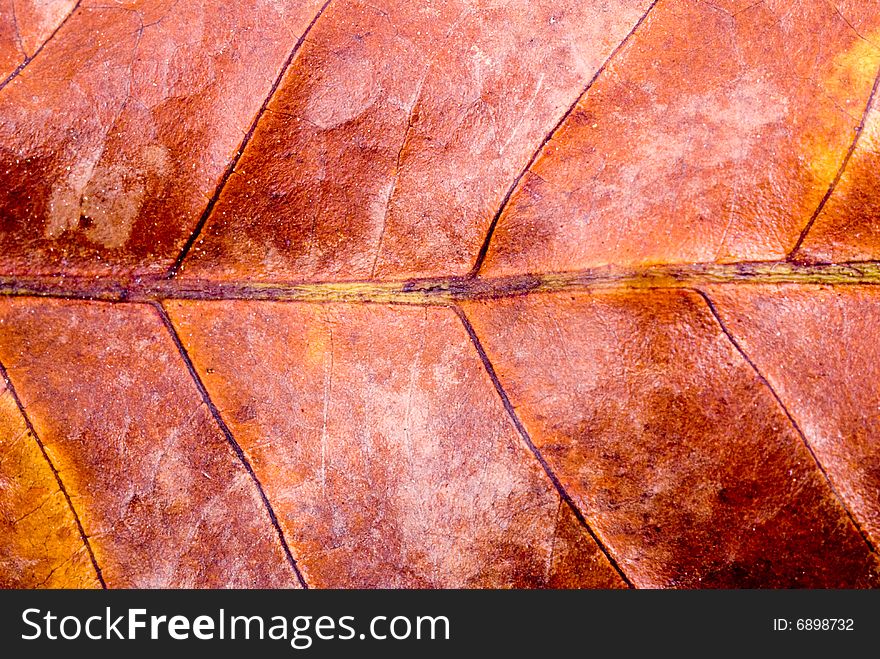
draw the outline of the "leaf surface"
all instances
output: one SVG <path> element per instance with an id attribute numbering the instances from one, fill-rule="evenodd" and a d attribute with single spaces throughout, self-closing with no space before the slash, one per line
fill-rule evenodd
<path id="1" fill-rule="evenodd" d="M 575 2 L 471 0 L 432 2 L 137 0 L 121 3 L 0 1 L 0 457 L 0 585 L 7 587 L 834 587 L 880 586 L 880 415 L 877 285 L 880 281 L 876 171 L 880 15 L 866 2 L 619 0 Z"/>
<path id="2" fill-rule="evenodd" d="M 67 18 L 79 3 L 77 0 L 4 0 L 0 5 L 0 11 L 5 19 L 0 24 L 0 81 L 0 85 L 4 85 L 36 56 L 46 42 Z"/>

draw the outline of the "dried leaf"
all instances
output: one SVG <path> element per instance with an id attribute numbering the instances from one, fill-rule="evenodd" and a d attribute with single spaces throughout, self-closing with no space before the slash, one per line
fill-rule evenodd
<path id="1" fill-rule="evenodd" d="M 622 0 L 507 2 L 464 0 L 437 2 L 138 0 L 121 3 L 0 1 L 0 441 L 0 587 L 874 587 L 880 585 L 880 389 L 880 352 L 872 336 L 880 314 L 876 169 L 880 14 L 861 2 Z"/>

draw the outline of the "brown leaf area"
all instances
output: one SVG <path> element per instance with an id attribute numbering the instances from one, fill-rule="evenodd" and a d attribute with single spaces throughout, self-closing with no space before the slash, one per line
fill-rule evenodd
<path id="1" fill-rule="evenodd" d="M 194 0 L 0 0 L 0 587 L 664 588 L 821 587 L 863 588 L 880 586 L 880 343 L 880 185 L 880 12 L 859 0 L 725 0 L 447 1 Z"/>

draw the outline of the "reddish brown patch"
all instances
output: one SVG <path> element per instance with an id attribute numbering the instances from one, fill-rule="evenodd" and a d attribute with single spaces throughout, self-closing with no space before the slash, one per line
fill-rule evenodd
<path id="1" fill-rule="evenodd" d="M 183 270 L 195 277 L 234 279 L 244 276 L 268 280 L 390 278 L 467 272 L 474 262 L 493 215 L 512 180 L 605 59 L 650 4 L 647 0 L 595 0 L 561 4 L 553 0 L 511 3 L 453 1 L 426 5 L 398 0 L 332 3 L 317 24 L 275 97 Z"/>
<path id="2" fill-rule="evenodd" d="M 469 303 L 465 308 L 531 438 L 635 585 L 645 587 L 862 587 L 879 583 L 876 561 L 774 397 L 720 329 L 703 300 L 692 292 L 545 295 L 488 303 Z"/>
<path id="3" fill-rule="evenodd" d="M 36 58 L 0 94 L 0 269 L 8 273 L 128 274 L 166 271 L 188 238 L 293 45 L 321 4 L 317 1 L 249 6 L 233 3 L 206 3 L 195 0 L 126 3 L 84 2 Z"/>
<path id="4" fill-rule="evenodd" d="M 211 395 L 263 481 L 309 583 L 321 587 L 538 587 L 542 586 L 619 587 L 623 583 L 593 540 L 563 512 L 558 523 L 559 495 L 516 432 L 457 317 L 449 310 L 361 305 L 322 305 L 236 302 L 202 303 L 168 303 L 169 310 Z"/>
<path id="5" fill-rule="evenodd" d="M 876 547 L 880 544 L 880 445 L 880 344 L 873 339 L 880 324 L 880 291 L 873 287 L 822 288 L 811 286 L 786 287 L 758 286 L 745 289 L 720 287 L 709 292 L 726 324 L 783 400 L 828 474 L 830 479 Z"/>
<path id="6" fill-rule="evenodd" d="M 77 511 L 109 587 L 262 587 L 297 586 L 294 574 L 286 563 L 270 520 L 251 481 L 209 413 L 154 308 L 144 305 L 124 305 L 8 298 L 0 301 L 0 356 L 36 430 L 52 456 Z"/>
<path id="7" fill-rule="evenodd" d="M 793 0 L 756 3 L 746 0 L 724 3 L 661 2 L 551 140 L 525 178 L 499 222 L 485 262 L 485 274 L 575 270 L 591 266 L 774 259 L 785 256 L 794 245 L 839 168 L 852 141 L 880 64 L 880 51 L 850 26 L 857 23 L 862 34 L 878 33 L 880 14 L 854 2 L 840 13 L 829 2 L 803 3 Z"/>

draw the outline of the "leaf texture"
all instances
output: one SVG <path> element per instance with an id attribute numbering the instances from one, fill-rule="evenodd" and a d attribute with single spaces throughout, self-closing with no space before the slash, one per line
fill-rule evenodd
<path id="1" fill-rule="evenodd" d="M 70 15 L 78 4 L 77 0 L 5 0 L 0 6 L 4 19 L 0 28 L 0 77 L 4 85 L 35 57 L 46 42 Z"/>
<path id="2" fill-rule="evenodd" d="M 265 587 L 532 588 L 875 587 L 880 585 L 880 400 L 877 341 L 880 223 L 877 180 L 880 12 L 865 2 L 622 0 L 573 2 L 478 0 L 424 2 L 136 0 L 117 3 L 7 0 L 0 7 L 0 587 Z"/>

